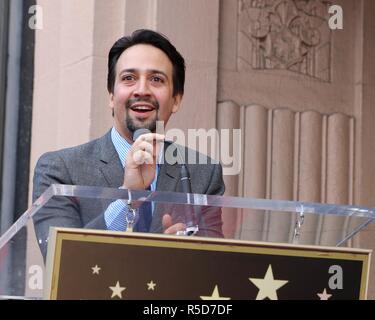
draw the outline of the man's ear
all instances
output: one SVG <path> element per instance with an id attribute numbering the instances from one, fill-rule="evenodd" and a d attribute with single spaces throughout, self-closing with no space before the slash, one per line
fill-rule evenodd
<path id="1" fill-rule="evenodd" d="M 177 95 L 173 97 L 174 101 L 174 103 L 172 107 L 172 113 L 174 113 L 178 111 L 180 107 L 182 100 L 182 96 L 181 94 L 177 94 Z"/>
<path id="2" fill-rule="evenodd" d="M 112 110 L 112 115 L 114 112 L 114 103 L 113 99 L 114 101 L 113 97 L 114 99 L 113 93 L 109 93 L 109 106 Z"/>

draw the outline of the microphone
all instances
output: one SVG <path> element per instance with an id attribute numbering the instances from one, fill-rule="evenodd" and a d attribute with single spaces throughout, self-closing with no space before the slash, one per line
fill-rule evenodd
<path id="1" fill-rule="evenodd" d="M 151 131 L 145 128 L 142 128 L 135 130 L 133 134 L 133 141 L 134 141 L 142 135 L 144 134 L 151 133 Z"/>

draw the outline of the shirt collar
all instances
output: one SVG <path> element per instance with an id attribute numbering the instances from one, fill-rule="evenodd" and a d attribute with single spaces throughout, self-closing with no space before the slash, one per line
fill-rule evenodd
<path id="1" fill-rule="evenodd" d="M 111 134 L 111 139 L 116 151 L 117 152 L 122 165 L 125 166 L 125 163 L 126 157 L 131 148 L 132 145 L 125 139 L 124 139 L 116 129 L 115 127 L 112 127 Z"/>

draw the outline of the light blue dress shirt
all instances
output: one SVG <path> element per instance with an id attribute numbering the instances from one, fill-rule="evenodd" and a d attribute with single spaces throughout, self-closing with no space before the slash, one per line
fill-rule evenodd
<path id="1" fill-rule="evenodd" d="M 104 214 L 105 222 L 108 230 L 118 231 L 122 231 L 126 230 L 127 224 L 125 216 L 129 213 L 129 210 L 125 200 L 116 200 L 109 205 Z M 125 167 L 125 163 L 126 157 L 131 148 L 132 145 L 118 133 L 118 131 L 113 127 L 111 131 L 111 139 L 114 146 L 117 152 L 122 165 Z M 151 185 L 151 191 L 156 191 L 156 185 L 159 168 L 157 165 L 156 175 Z"/>

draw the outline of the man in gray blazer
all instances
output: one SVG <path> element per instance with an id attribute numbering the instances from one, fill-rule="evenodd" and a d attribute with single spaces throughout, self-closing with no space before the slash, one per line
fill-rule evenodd
<path id="1" fill-rule="evenodd" d="M 178 163 L 170 163 L 166 150 L 175 149 L 187 159 L 199 159 L 200 163 L 191 164 L 187 162 L 187 168 L 190 175 L 192 193 L 222 195 L 225 189 L 220 165 L 209 158 L 205 158 L 193 151 L 164 141 L 164 135 L 156 133 L 156 122 L 161 121 L 166 125 L 172 113 L 178 112 L 184 91 L 185 67 L 184 59 L 172 44 L 162 35 L 150 30 L 137 30 L 131 36 L 120 38 L 109 51 L 107 85 L 114 123 L 113 128 L 101 138 L 76 147 L 47 153 L 41 156 L 35 168 L 33 184 L 33 198 L 34 202 L 51 184 L 61 184 L 95 186 L 132 189 L 149 189 L 153 190 L 182 192 L 181 167 Z M 62 198 L 56 197 L 34 216 L 34 220 L 38 241 L 45 257 L 48 238 L 49 226 L 56 226 L 112 230 L 126 230 L 129 223 L 128 216 L 134 208 L 129 207 L 122 201 L 108 202 L 90 199 Z M 152 209 L 152 221 L 145 231 L 173 234 L 185 229 L 186 224 L 174 213 L 182 209 L 158 206 Z M 199 234 L 210 236 L 221 236 L 221 210 L 206 207 L 199 212 Z M 133 141 L 133 133 L 140 128 L 150 131 L 141 135 Z M 159 165 L 160 154 L 164 161 Z"/>

